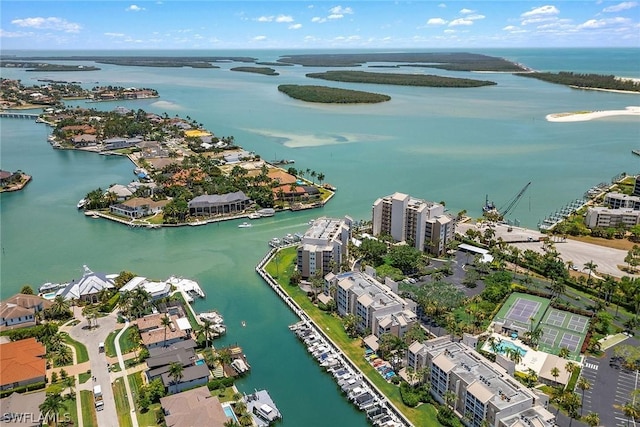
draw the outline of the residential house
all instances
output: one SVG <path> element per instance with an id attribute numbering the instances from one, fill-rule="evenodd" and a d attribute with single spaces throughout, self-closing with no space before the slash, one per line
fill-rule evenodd
<path id="1" fill-rule="evenodd" d="M 32 337 L 26 339 L 0 344 L 0 390 L 6 390 L 46 381 L 46 361 L 45 357 L 46 351 L 45 346 Z"/>
<path id="2" fill-rule="evenodd" d="M 156 313 L 136 319 L 133 323 L 137 325 L 141 335 L 142 343 L 147 349 L 158 347 L 165 347 L 182 340 L 190 338 L 189 332 L 179 327 L 177 322 L 178 316 L 174 315 L 169 316 L 164 313 Z M 166 316 L 170 317 L 171 322 L 166 328 L 162 323 L 162 318 Z"/>
<path id="3" fill-rule="evenodd" d="M 188 204 L 190 215 L 206 215 L 204 216 L 222 214 L 239 213 L 243 212 L 251 203 L 250 199 L 241 191 L 219 195 L 206 195 L 198 196 L 188 202 Z"/>
<path id="4" fill-rule="evenodd" d="M 348 216 L 342 219 L 335 219 L 323 217 L 315 220 L 311 226 L 305 233 L 297 249 L 297 269 L 301 274 L 302 278 L 306 279 L 314 275 L 317 271 L 321 273 L 337 272 L 340 265 L 348 259 L 348 245 L 351 235 L 351 227 L 353 220 Z"/>
<path id="5" fill-rule="evenodd" d="M 120 203 L 109 206 L 110 210 L 113 214 L 130 218 L 140 218 L 162 212 L 162 209 L 170 202 L 167 200 L 154 201 L 153 199 L 147 198 L 135 197 Z"/>
<path id="6" fill-rule="evenodd" d="M 138 137 L 130 138 L 113 137 L 113 138 L 106 139 L 102 141 L 104 151 L 105 150 L 114 150 L 136 146 L 138 144 L 144 140 Z"/>
<path id="7" fill-rule="evenodd" d="M 10 329 L 36 325 L 36 314 L 51 306 L 51 302 L 39 296 L 26 294 L 18 294 L 0 303 L 0 329 L 8 328 Z"/>
<path id="8" fill-rule="evenodd" d="M 150 281 L 145 277 L 136 276 L 119 289 L 120 294 L 140 288 L 147 292 L 153 300 L 156 300 L 168 297 L 171 291 L 171 285 L 165 281 L 163 282 L 154 282 Z"/>
<path id="9" fill-rule="evenodd" d="M 103 273 L 94 273 L 85 264 L 84 269 L 84 275 L 78 280 L 73 280 L 57 293 L 56 296 L 61 296 L 68 300 L 82 300 L 91 303 L 95 303 L 99 302 L 99 294 L 104 290 L 112 289 L 115 287 L 114 282 L 114 278 Z"/>
<path id="10" fill-rule="evenodd" d="M 79 134 L 81 135 L 76 135 L 72 137 L 71 142 L 74 146 L 78 148 L 82 147 L 95 146 L 97 145 L 97 139 L 96 135 L 92 134 Z"/>
<path id="11" fill-rule="evenodd" d="M 21 172 L 12 172 L 1 170 L 0 171 L 0 186 L 6 186 L 11 184 L 14 182 L 19 180 L 21 176 Z"/>
<path id="12" fill-rule="evenodd" d="M 164 412 L 166 427 L 172 427 L 214 426 L 222 426 L 229 420 L 218 398 L 212 395 L 206 386 L 202 386 L 186 391 L 161 398 L 160 402 Z"/>
<path id="13" fill-rule="evenodd" d="M 200 385 L 205 385 L 209 380 L 210 372 L 204 361 L 198 358 L 194 350 L 196 343 L 191 339 L 175 343 L 168 347 L 157 347 L 150 350 L 150 356 L 146 362 L 149 369 L 146 372 L 147 380 L 150 381 L 160 377 L 166 389 L 171 393 L 175 393 L 185 389 Z M 183 368 L 182 376 L 176 383 L 170 374 L 170 370 L 172 363 L 179 363 Z"/>
<path id="14" fill-rule="evenodd" d="M 115 194 L 117 202 L 118 201 L 122 201 L 126 200 L 131 197 L 132 197 L 133 194 L 131 190 L 126 186 L 119 184 L 115 184 L 108 188 L 106 192 Z"/>

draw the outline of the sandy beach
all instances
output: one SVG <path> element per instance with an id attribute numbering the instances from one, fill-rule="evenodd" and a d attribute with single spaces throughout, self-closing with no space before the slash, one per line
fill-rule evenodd
<path id="1" fill-rule="evenodd" d="M 640 106 L 629 106 L 622 110 L 587 111 L 556 113 L 550 114 L 546 116 L 546 120 L 552 122 L 570 122 L 587 121 L 605 117 L 620 116 L 640 116 Z"/>

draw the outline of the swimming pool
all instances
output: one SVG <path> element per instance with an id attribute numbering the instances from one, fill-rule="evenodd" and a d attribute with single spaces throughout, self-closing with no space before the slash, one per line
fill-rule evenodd
<path id="1" fill-rule="evenodd" d="M 227 417 L 233 419 L 237 424 L 238 420 L 233 410 L 230 406 L 223 406 L 223 408 L 224 412 Z"/>
<path id="2" fill-rule="evenodd" d="M 507 349 L 511 349 L 515 351 L 518 351 L 523 358 L 526 355 L 527 351 L 509 341 L 502 341 L 497 347 L 497 352 L 501 354 L 505 354 L 507 351 Z"/>
<path id="3" fill-rule="evenodd" d="M 196 361 L 195 364 L 196 365 L 201 365 L 205 364 L 205 361 L 202 359 L 200 359 Z"/>

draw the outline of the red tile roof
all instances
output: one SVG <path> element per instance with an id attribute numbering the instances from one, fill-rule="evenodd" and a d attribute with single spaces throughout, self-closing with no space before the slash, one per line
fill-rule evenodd
<path id="1" fill-rule="evenodd" d="M 44 357 L 46 351 L 45 347 L 34 338 L 29 338 L 23 340 L 2 344 L 0 346 L 0 386 L 31 380 L 40 377 L 45 377 L 46 373 L 46 361 Z"/>

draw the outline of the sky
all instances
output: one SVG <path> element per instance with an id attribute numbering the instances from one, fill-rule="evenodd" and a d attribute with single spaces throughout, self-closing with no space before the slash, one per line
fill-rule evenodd
<path id="1" fill-rule="evenodd" d="M 85 50 L 138 49 L 339 49 L 401 49 L 490 47 L 640 47 L 640 1 L 516 0 L 483 1 L 479 0 L 355 1 L 328 0 L 306 1 L 293 0 L 283 1 L 146 1 L 124 2 L 120 1 L 54 0 L 37 1 L 25 0 L 1 0 L 0 5 L 0 51 L 23 49 Z"/>

